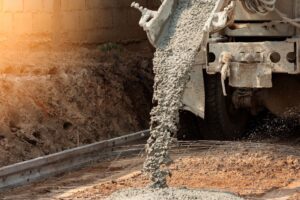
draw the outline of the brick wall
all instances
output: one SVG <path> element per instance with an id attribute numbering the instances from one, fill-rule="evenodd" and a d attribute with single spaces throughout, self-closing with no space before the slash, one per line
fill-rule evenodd
<path id="1" fill-rule="evenodd" d="M 145 34 L 138 25 L 138 20 L 141 14 L 129 7 L 132 0 L 0 0 L 0 41 L 24 41 L 47 42 L 59 43 L 63 42 L 74 43 L 100 43 L 109 41 L 132 40 L 137 40 L 145 38 Z M 159 0 L 138 0 L 136 1 L 150 8 L 157 7 Z"/>

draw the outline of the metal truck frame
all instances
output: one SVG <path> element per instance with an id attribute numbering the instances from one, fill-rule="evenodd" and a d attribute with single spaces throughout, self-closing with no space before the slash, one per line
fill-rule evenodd
<path id="1" fill-rule="evenodd" d="M 255 115 L 266 108 L 278 116 L 291 117 L 300 113 L 300 80 L 298 76 L 300 72 L 300 24 L 298 24 L 300 15 L 300 0 L 218 0 L 213 14 L 203 29 L 206 36 L 195 60 L 190 76 L 190 80 L 187 85 L 182 100 L 184 106 L 183 110 L 189 111 L 204 120 L 204 126 L 202 136 L 206 139 L 230 139 L 240 137 L 246 125 L 250 114 Z M 172 15 L 172 11 L 176 6 L 176 0 L 164 0 L 158 11 L 152 11 L 144 8 L 135 3 L 131 5 L 143 12 L 140 24 L 147 33 L 150 43 L 155 46 L 168 20 Z"/>

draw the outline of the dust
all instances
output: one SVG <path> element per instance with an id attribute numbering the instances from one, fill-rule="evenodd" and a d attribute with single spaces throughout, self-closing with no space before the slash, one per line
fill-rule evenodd
<path id="1" fill-rule="evenodd" d="M 179 120 L 179 110 L 182 106 L 181 99 L 188 77 L 189 72 L 194 60 L 196 54 L 200 47 L 204 37 L 203 30 L 215 6 L 215 0 L 179 0 L 176 9 L 158 43 L 157 49 L 153 63 L 154 63 L 155 82 L 154 85 L 154 95 L 153 99 L 156 105 L 151 112 L 151 135 L 146 146 L 147 156 L 144 166 L 144 170 L 150 174 L 154 189 L 155 188 L 167 187 L 166 178 L 170 173 L 166 166 L 172 161 L 169 157 L 168 150 L 171 140 L 171 135 L 177 132 L 177 124 Z"/>
<path id="2" fill-rule="evenodd" d="M 214 191 L 204 191 L 198 190 L 182 189 L 164 188 L 166 189 L 161 189 L 157 190 L 153 189 L 142 189 L 128 190 L 120 191 L 115 193 L 109 198 L 106 200 L 141 200 L 139 199 L 148 200 L 192 200 L 190 199 L 199 200 L 213 200 L 217 199 L 228 200 L 242 200 L 242 198 L 240 198 L 231 194 L 227 193 L 223 193 Z"/>
<path id="3" fill-rule="evenodd" d="M 40 48 L 36 49 L 23 48 L 19 49 L 0 47 L 0 161 L 0 166 L 6 165 L 53 153 L 113 137 L 148 128 L 150 119 L 151 101 L 153 80 L 151 59 L 153 55 L 151 51 L 141 49 L 138 53 L 120 45 L 116 45 L 113 49 L 101 47 L 86 48 L 82 47 L 59 49 Z"/>

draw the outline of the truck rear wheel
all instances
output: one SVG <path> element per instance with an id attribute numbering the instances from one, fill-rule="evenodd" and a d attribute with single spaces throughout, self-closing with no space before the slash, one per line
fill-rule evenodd
<path id="1" fill-rule="evenodd" d="M 181 110 L 179 114 L 179 118 L 178 131 L 175 137 L 180 140 L 196 140 L 201 139 L 200 134 L 199 135 L 200 131 L 198 121 L 198 117 L 189 111 Z"/>
<path id="2" fill-rule="evenodd" d="M 227 86 L 227 90 L 228 96 L 224 96 L 223 94 L 221 82 L 220 75 L 206 75 L 205 79 L 206 107 L 205 120 L 200 121 L 200 132 L 203 138 L 203 139 L 222 140 L 230 140 L 239 138 L 243 135 L 249 120 L 249 113 L 247 110 L 239 109 L 235 108 L 232 102 L 232 98 L 233 88 Z"/>

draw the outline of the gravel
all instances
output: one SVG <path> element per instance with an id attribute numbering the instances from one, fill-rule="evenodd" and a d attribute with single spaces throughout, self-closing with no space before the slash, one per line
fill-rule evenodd
<path id="1" fill-rule="evenodd" d="M 177 6 L 158 43 L 157 49 L 153 63 L 155 76 L 154 93 L 153 101 L 156 106 L 152 109 L 151 116 L 151 136 L 146 147 L 147 157 L 144 166 L 144 171 L 150 174 L 150 177 L 153 183 L 152 187 L 157 188 L 167 187 L 166 178 L 170 173 L 167 166 L 171 161 L 169 157 L 168 150 L 171 140 L 171 135 L 177 133 L 177 124 L 179 120 L 179 110 L 182 106 L 181 100 L 189 75 L 190 69 L 194 61 L 196 53 L 200 49 L 205 37 L 203 30 L 215 6 L 216 0 L 179 0 Z"/>

